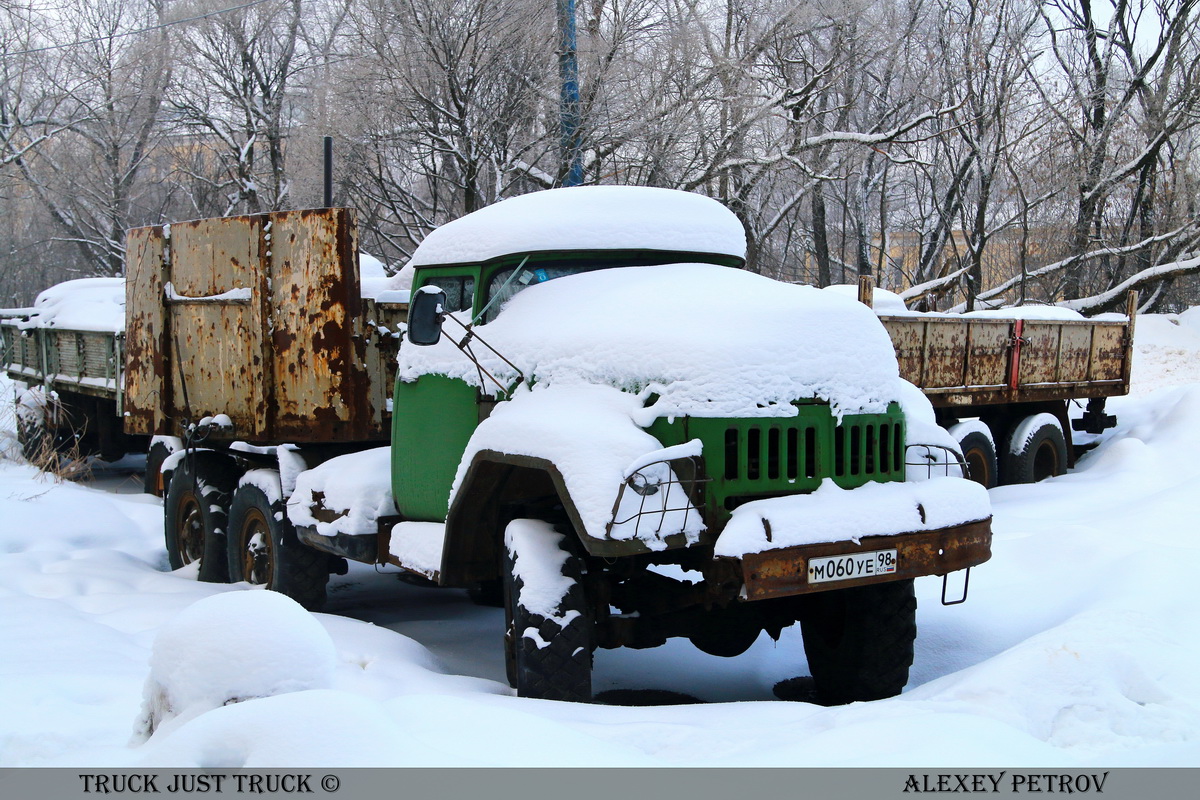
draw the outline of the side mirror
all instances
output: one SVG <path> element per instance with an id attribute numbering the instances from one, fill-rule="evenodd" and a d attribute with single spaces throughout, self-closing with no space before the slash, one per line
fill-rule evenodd
<path id="1" fill-rule="evenodd" d="M 407 338 L 413 345 L 428 346 L 436 344 L 440 339 L 442 322 L 445 316 L 446 293 L 435 286 L 427 285 L 417 290 L 411 298 L 408 316 Z"/>

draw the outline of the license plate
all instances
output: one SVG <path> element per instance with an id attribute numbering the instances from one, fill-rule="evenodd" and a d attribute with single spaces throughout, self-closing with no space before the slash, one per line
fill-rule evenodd
<path id="1" fill-rule="evenodd" d="M 898 564 L 897 549 L 882 550 L 810 559 L 808 563 L 808 582 L 812 584 L 876 576 L 896 573 Z"/>

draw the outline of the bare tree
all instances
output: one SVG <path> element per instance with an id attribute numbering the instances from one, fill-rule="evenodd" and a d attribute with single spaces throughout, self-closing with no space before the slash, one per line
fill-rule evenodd
<path id="1" fill-rule="evenodd" d="M 259 212 L 289 206 L 289 182 L 286 141 L 296 120 L 291 90 L 297 73 L 304 67 L 306 54 L 299 48 L 303 6 L 300 0 L 270 0 L 264 3 L 198 19 L 181 28 L 175 44 L 178 54 L 177 81 L 168 100 L 176 121 L 191 139 L 186 143 L 177 139 L 175 147 L 180 158 L 180 170 L 190 184 L 194 204 L 199 213 Z"/>
<path id="2" fill-rule="evenodd" d="M 1060 275 L 1060 291 L 1069 299 L 1102 289 L 1123 277 L 1128 258 L 1113 259 L 1107 248 L 1114 245 L 1144 267 L 1194 240 L 1195 226 L 1183 226 L 1180 235 L 1164 242 L 1155 238 L 1173 221 L 1161 218 L 1160 179 L 1175 140 L 1197 125 L 1200 106 L 1200 52 L 1197 48 L 1196 0 L 1110 0 L 1101 4 L 1090 0 L 1057 0 L 1043 5 L 1041 12 L 1061 81 L 1053 74 L 1040 76 L 1039 87 L 1047 108 L 1056 115 L 1072 151 L 1075 205 L 1064 267 Z"/>
<path id="3" fill-rule="evenodd" d="M 10 148 L 11 159 L 19 169 L 23 183 L 57 225 L 56 239 L 67 242 L 76 250 L 73 269 L 82 274 L 118 275 L 123 273 L 124 230 L 158 209 L 143 207 L 140 180 L 157 135 L 160 108 L 168 76 L 164 35 L 127 38 L 128 31 L 143 28 L 162 19 L 159 0 L 106 0 L 102 2 L 74 2 L 41 25 L 69 46 L 54 52 L 38 78 L 54 90 L 57 135 L 22 153 Z"/>
<path id="4" fill-rule="evenodd" d="M 525 0 L 498 0 L 486 4 L 470 0 L 367 0 L 353 14 L 356 47 L 368 57 L 353 74 L 353 84 L 344 88 L 356 127 L 347 134 L 357 174 L 351 195 L 376 223 L 389 253 L 404 254 L 434 226 L 511 194 L 552 185 L 558 137 L 552 18 L 546 6 Z"/>

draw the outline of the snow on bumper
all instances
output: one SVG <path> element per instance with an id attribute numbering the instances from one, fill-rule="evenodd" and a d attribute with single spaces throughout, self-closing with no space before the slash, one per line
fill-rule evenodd
<path id="1" fill-rule="evenodd" d="M 987 492 L 980 485 L 958 478 L 938 478 L 920 482 L 870 484 L 846 491 L 827 480 L 815 493 L 755 501 L 739 507 L 715 544 L 715 556 L 740 560 L 747 599 L 755 600 L 927 575 L 941 575 L 985 562 L 990 557 L 991 513 Z M 828 571 L 836 563 L 839 573 L 831 577 Z"/>

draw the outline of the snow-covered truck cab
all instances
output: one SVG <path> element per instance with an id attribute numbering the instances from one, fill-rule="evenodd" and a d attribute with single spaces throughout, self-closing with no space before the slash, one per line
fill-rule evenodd
<path id="1" fill-rule="evenodd" d="M 583 187 L 537 193 L 502 202 L 437 229 L 416 251 L 409 340 L 401 346 L 393 407 L 392 492 L 401 519 L 388 543 L 393 562 L 423 571 L 443 585 L 504 587 L 509 677 L 522 695 L 573 700 L 590 698 L 593 647 L 650 647 L 681 635 L 709 654 L 737 655 L 765 631 L 774 637 L 799 620 L 817 696 L 828 703 L 896 695 L 906 684 L 916 627 L 912 578 L 970 568 L 990 557 L 990 510 L 985 490 L 962 478 L 953 444 L 936 425 L 928 401 L 900 377 L 890 339 L 872 312 L 851 300 L 741 271 L 745 243 L 740 221 L 715 201 L 687 193 L 633 187 Z M 445 521 L 436 571 L 429 568 L 428 526 Z"/>

